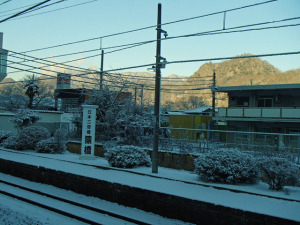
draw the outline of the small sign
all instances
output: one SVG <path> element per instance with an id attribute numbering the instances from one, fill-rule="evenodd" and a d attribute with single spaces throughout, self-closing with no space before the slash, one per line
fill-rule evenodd
<path id="1" fill-rule="evenodd" d="M 83 109 L 82 133 L 81 154 L 80 159 L 93 159 L 94 157 L 94 146 L 95 138 L 96 110 L 99 107 L 95 105 L 82 105 Z"/>
<path id="2" fill-rule="evenodd" d="M 70 74 L 62 73 L 58 73 L 57 76 L 57 89 L 70 89 L 71 83 L 71 76 Z"/>

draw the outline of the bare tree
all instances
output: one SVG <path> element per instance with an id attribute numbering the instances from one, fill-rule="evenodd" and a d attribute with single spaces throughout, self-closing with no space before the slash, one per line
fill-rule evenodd
<path id="1" fill-rule="evenodd" d="M 31 76 L 26 76 L 24 80 L 24 86 L 26 90 L 25 94 L 28 98 L 28 108 L 32 109 L 33 108 L 39 109 L 41 102 L 45 101 L 47 99 L 53 99 L 53 96 L 54 86 L 50 84 L 43 83 L 37 76 L 33 75 Z"/>
<path id="2" fill-rule="evenodd" d="M 1 97 L 0 99 L 1 105 L 2 106 L 7 108 L 7 110 L 12 110 L 20 108 L 23 108 L 26 104 L 26 98 L 24 95 L 23 87 L 22 83 L 19 83 L 15 82 L 17 83 L 6 84 L 1 85 L 0 91 Z"/>

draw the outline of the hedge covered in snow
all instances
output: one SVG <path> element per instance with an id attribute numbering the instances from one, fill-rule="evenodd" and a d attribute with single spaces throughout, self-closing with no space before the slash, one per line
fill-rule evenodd
<path id="1" fill-rule="evenodd" d="M 53 137 L 39 141 L 36 145 L 35 150 L 40 153 L 50 153 L 52 154 L 59 153 L 59 154 L 65 151 L 66 149 L 67 131 L 63 129 L 59 129 L 57 130 L 56 130 Z"/>
<path id="2" fill-rule="evenodd" d="M 276 191 L 283 190 L 283 189 L 285 185 L 297 185 L 299 177 L 299 169 L 296 165 L 284 158 L 272 157 L 262 157 L 257 161 L 259 161 L 258 165 L 262 171 L 265 178 L 271 190 L 278 190 Z"/>
<path id="3" fill-rule="evenodd" d="M 6 130 L 0 130 L 0 144 L 9 137 L 13 135 L 14 135 L 13 132 Z"/>
<path id="4" fill-rule="evenodd" d="M 36 144 L 40 141 L 46 139 L 50 137 L 50 133 L 49 132 L 46 128 L 39 126 L 30 126 L 22 129 L 22 133 L 21 131 L 18 138 L 18 145 L 20 150 L 29 149 L 35 149 Z"/>
<path id="5" fill-rule="evenodd" d="M 139 166 L 150 166 L 151 162 L 150 157 L 146 154 L 144 150 L 138 147 L 130 145 L 126 145 L 122 146 L 118 146 L 112 147 L 107 149 L 104 156 L 108 161 L 110 165 L 114 167 L 125 168 L 131 168 Z"/>
<path id="6" fill-rule="evenodd" d="M 10 149 L 18 150 L 19 144 L 18 146 L 18 142 L 19 136 L 14 134 L 12 135 L 11 135 L 6 139 L 2 142 L 3 147 Z"/>
<path id="7" fill-rule="evenodd" d="M 20 129 L 22 129 L 28 126 L 30 126 L 34 124 L 36 122 L 41 119 L 41 118 L 38 113 L 33 111 L 29 109 L 19 109 L 17 113 L 15 115 L 11 120 L 14 124 L 15 128 Z"/>
<path id="8" fill-rule="evenodd" d="M 226 183 L 230 184 L 245 183 L 253 183 L 257 182 L 258 176 L 258 170 L 257 170 L 255 158 L 250 155 L 246 154 L 234 149 L 220 149 L 218 150 L 212 150 L 200 156 L 194 160 L 195 167 L 195 171 L 200 179 L 207 181 L 214 182 Z"/>

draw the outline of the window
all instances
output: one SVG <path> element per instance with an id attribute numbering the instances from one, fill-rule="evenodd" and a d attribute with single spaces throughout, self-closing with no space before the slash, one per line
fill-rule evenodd
<path id="1" fill-rule="evenodd" d="M 298 142 L 298 138 L 300 137 L 300 130 L 298 129 L 288 129 L 287 132 L 289 134 L 295 135 L 299 134 L 299 136 L 288 136 L 288 140 L 292 142 Z"/>
<path id="2" fill-rule="evenodd" d="M 248 107 L 249 105 L 249 97 L 237 97 L 236 100 L 237 104 L 235 105 L 242 107 Z"/>
<path id="3" fill-rule="evenodd" d="M 258 107 L 273 107 L 273 98 L 271 97 L 260 97 L 258 100 Z"/>
<path id="4" fill-rule="evenodd" d="M 291 96 L 291 104 L 290 105 L 294 107 L 300 106 L 300 97 L 298 96 Z"/>

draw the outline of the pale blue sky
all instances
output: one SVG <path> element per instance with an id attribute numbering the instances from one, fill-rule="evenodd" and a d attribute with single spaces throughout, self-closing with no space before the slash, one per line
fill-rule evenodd
<path id="1" fill-rule="evenodd" d="M 258 0 L 162 0 L 99 0 L 87 4 L 36 16 L 8 21 L 0 24 L 0 32 L 4 32 L 4 39 L 3 48 L 17 52 L 20 52 L 97 37 L 148 26 L 155 25 L 157 18 L 157 4 L 162 3 L 162 23 L 168 22 L 225 10 L 262 2 Z M 234 56 L 245 53 L 261 54 L 300 51 L 300 26 L 294 27 L 237 33 L 176 39 L 162 42 L 162 56 L 170 61 Z M 226 13 L 226 28 L 263 22 L 267 22 L 300 16 L 300 0 L 280 0 L 262 5 Z M 143 46 L 105 55 L 104 64 L 104 70 L 147 64 L 155 62 L 155 42 Z M 223 14 L 162 26 L 167 31 L 170 37 L 181 35 L 214 30 L 223 28 Z M 102 39 L 102 48 L 142 41 L 152 40 L 156 38 L 156 31 L 154 27 L 150 29 Z M 73 45 L 34 52 L 28 54 L 40 58 L 74 52 L 100 48 L 100 41 L 96 40 Z M 187 76 L 193 74 L 204 62 L 171 64 L 161 71 L 163 76 L 174 74 Z M 283 71 L 300 68 L 300 55 L 262 58 Z M 4 11 L 23 6 L 40 2 L 41 0 L 13 0 L 0 6 L 0 19 L 6 18 Z M 68 0 L 63 3 L 32 13 L 32 14 L 86 2 L 89 0 Z M 91 66 L 100 67 L 100 56 L 85 60 L 71 65 L 75 65 L 87 68 Z M 101 51 L 57 58 L 58 62 L 96 54 Z M 278 23 L 263 26 L 274 26 L 286 24 L 300 24 L 300 19 Z M 8 75 L 15 79 L 19 79 L 26 74 L 19 73 Z M 148 68 L 139 68 L 120 72 L 138 71 L 146 72 Z M 22 9 L 11 11 L 15 13 Z M 19 60 L 14 57 L 9 60 Z M 8 72 L 13 71 L 8 68 Z"/>

